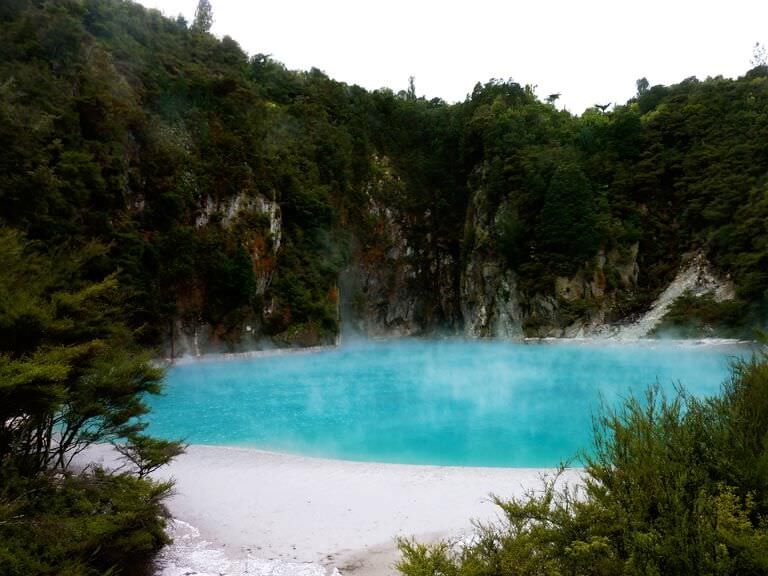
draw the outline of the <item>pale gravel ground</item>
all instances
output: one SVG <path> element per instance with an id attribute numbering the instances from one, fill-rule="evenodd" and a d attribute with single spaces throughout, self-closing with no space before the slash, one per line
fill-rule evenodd
<path id="1" fill-rule="evenodd" d="M 265 452 L 253 449 L 194 445 L 157 476 L 176 479 L 176 493 L 167 504 L 175 520 L 171 527 L 176 542 L 162 554 L 160 576 L 204 575 L 315 576 L 332 575 L 337 568 L 343 575 L 383 576 L 396 573 L 392 567 L 397 558 L 394 536 L 415 536 L 421 540 L 464 537 L 472 532 L 471 519 L 486 521 L 497 518 L 497 508 L 490 502 L 490 493 L 509 498 L 540 487 L 544 469 L 446 467 L 347 462 Z M 97 446 L 88 452 L 88 459 L 110 465 L 115 461 L 109 447 Z M 580 470 L 568 470 L 562 479 L 577 484 Z"/>

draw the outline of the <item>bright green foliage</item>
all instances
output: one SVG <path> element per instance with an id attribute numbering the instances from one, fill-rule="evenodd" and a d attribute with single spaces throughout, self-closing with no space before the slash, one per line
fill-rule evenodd
<path id="1" fill-rule="evenodd" d="M 3 473 L 0 488 L 0 573 L 9 576 L 49 575 L 94 576 L 106 574 L 135 574 L 146 573 L 157 550 L 169 541 L 164 531 L 165 521 L 161 513 L 162 500 L 170 494 L 171 484 L 138 479 L 129 475 L 109 475 L 98 469 L 87 475 L 33 478 L 9 477 Z"/>
<path id="2" fill-rule="evenodd" d="M 147 411 L 143 396 L 159 392 L 163 371 L 151 364 L 149 354 L 136 347 L 134 334 L 125 326 L 121 292 L 113 274 L 100 282 L 87 280 L 88 269 L 106 250 L 96 245 L 85 248 L 76 256 L 63 249 L 52 256 L 42 255 L 18 233 L 4 228 L 0 232 L 0 257 L 7 269 L 0 277 L 0 574 L 100 574 L 115 568 L 129 569 L 145 564 L 166 541 L 161 503 L 172 485 L 140 479 L 182 452 L 179 442 L 155 440 L 140 433 L 146 426 L 140 419 Z M 126 453 L 138 468 L 138 480 L 128 475 L 108 475 L 100 471 L 73 477 L 70 464 L 75 456 L 93 443 L 126 440 Z"/>
<path id="3" fill-rule="evenodd" d="M 768 516 L 768 425 L 768 395 L 766 391 L 768 379 L 768 365 L 763 358 L 735 364 L 732 378 L 725 384 L 723 397 L 712 402 L 713 410 L 727 423 L 714 437 L 713 448 L 719 460 L 724 464 L 717 469 L 722 482 L 735 488 L 739 497 L 743 499 L 750 497 L 754 507 L 752 519 L 760 517 L 764 519 Z"/>
<path id="4" fill-rule="evenodd" d="M 140 396 L 158 392 L 162 371 L 151 366 L 148 356 L 132 348 L 132 334 L 123 324 L 119 290 L 114 276 L 97 283 L 85 283 L 77 276 L 83 272 L 63 262 L 52 263 L 25 246 L 19 235 L 6 230 L 0 233 L 0 255 L 9 268 L 0 280 L 0 322 L 3 346 L 0 350 L 0 466 L 13 468 L 28 476 L 53 468 L 66 469 L 74 455 L 91 443 L 125 436 L 143 428 L 137 419 L 147 411 Z"/>
<path id="5" fill-rule="evenodd" d="M 546 481 L 542 490 L 511 501 L 496 500 L 502 512 L 502 522 L 480 527 L 473 542 L 461 548 L 444 543 L 429 546 L 401 540 L 399 570 L 408 576 L 581 574 L 600 575 L 755 575 L 768 573 L 768 435 L 768 357 L 764 355 L 734 364 L 733 376 L 724 386 L 722 396 L 702 401 L 689 397 L 682 391 L 672 398 L 665 397 L 658 386 L 651 387 L 644 398 L 630 398 L 617 410 L 605 409 L 595 420 L 594 447 L 583 456 L 585 463 L 584 486 L 576 490 L 557 485 L 556 478 Z"/>
<path id="6" fill-rule="evenodd" d="M 154 438 L 141 434 L 131 434 L 124 443 L 115 443 L 114 447 L 122 456 L 124 460 L 135 468 L 138 478 L 143 478 L 170 462 L 174 458 L 184 452 L 185 448 L 180 442 Z"/>

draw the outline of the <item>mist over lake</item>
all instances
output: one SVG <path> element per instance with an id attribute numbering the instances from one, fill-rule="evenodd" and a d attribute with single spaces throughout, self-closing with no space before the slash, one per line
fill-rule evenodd
<path id="1" fill-rule="evenodd" d="M 641 395 L 647 386 L 657 381 L 671 394 L 677 384 L 698 397 L 716 395 L 734 357 L 747 354 L 749 349 L 732 344 L 556 342 L 528 344 L 502 342 L 414 341 L 371 342 L 311 352 L 180 363 L 169 371 L 165 396 L 152 400 L 151 430 L 160 437 L 182 437 L 190 443 L 243 446 L 323 457 L 367 461 L 445 465 L 534 467 L 556 465 L 590 446 L 591 420 L 602 402 L 612 406 L 632 394 Z"/>

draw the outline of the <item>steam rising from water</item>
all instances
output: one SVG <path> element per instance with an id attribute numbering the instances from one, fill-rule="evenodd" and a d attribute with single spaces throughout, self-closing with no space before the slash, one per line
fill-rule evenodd
<path id="1" fill-rule="evenodd" d="M 729 371 L 729 360 L 748 351 L 729 342 L 716 345 L 650 342 L 639 343 L 567 342 L 529 344 L 500 342 L 422 341 L 411 340 L 357 344 L 305 354 L 272 355 L 185 363 L 170 370 L 166 395 L 154 401 L 151 432 L 166 437 L 183 437 L 191 443 L 255 446 L 263 449 L 335 458 L 385 462 L 485 466 L 553 466 L 590 446 L 591 418 L 602 398 L 611 405 L 657 381 L 670 391 L 677 382 L 697 396 L 716 394 Z"/>

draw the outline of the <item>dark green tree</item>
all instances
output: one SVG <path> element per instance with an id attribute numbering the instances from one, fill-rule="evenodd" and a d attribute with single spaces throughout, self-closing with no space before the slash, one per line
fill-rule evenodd
<path id="1" fill-rule="evenodd" d="M 169 493 L 173 483 L 151 481 L 143 477 L 182 451 L 179 442 L 152 439 L 144 434 L 145 395 L 159 392 L 163 371 L 152 364 L 151 356 L 136 345 L 134 334 L 125 324 L 122 293 L 113 274 L 102 280 L 88 280 L 86 270 L 107 252 L 98 245 L 83 246 L 76 251 L 64 246 L 51 257 L 25 242 L 21 234 L 6 228 L 0 230 L 0 256 L 8 268 L 0 277 L 0 571 L 4 574 L 75 574 L 92 575 L 131 570 L 146 563 L 166 541 L 162 501 Z M 137 475 L 108 473 L 98 469 L 73 475 L 71 468 L 72 459 L 95 442 L 118 442 L 135 463 Z"/>
<path id="2" fill-rule="evenodd" d="M 192 29 L 199 32 L 206 33 L 210 32 L 214 20 L 212 6 L 210 0 L 199 0 L 195 13 L 192 25 Z"/>
<path id="3" fill-rule="evenodd" d="M 754 67 L 764 66 L 768 65 L 768 52 L 763 44 L 757 42 L 753 48 L 753 54 L 750 60 L 750 64 Z"/>
<path id="4" fill-rule="evenodd" d="M 132 332 L 125 326 L 119 288 L 114 275 L 97 282 L 84 282 L 79 279 L 83 262 L 71 261 L 62 253 L 56 263 L 26 246 L 18 233 L 5 230 L 0 234 L 0 256 L 10 267 L 0 280 L 0 440 L 0 467 L 10 467 L 30 477 L 50 469 L 67 470 L 73 458 L 94 442 L 114 441 L 137 434 L 146 426 L 139 419 L 148 411 L 142 396 L 159 392 L 163 371 L 152 365 L 150 356 L 136 346 Z"/>
<path id="5" fill-rule="evenodd" d="M 128 465 L 134 467 L 137 475 L 140 479 L 166 465 L 173 459 L 183 453 L 186 448 L 180 442 L 154 438 L 139 433 L 130 435 L 124 442 L 117 442 L 113 444 L 115 448 L 121 455 Z"/>
<path id="6" fill-rule="evenodd" d="M 595 201 L 591 184 L 578 165 L 571 163 L 564 163 L 557 168 L 550 181 L 539 218 L 537 234 L 541 248 L 571 258 L 582 259 L 594 256 L 600 242 Z"/>

